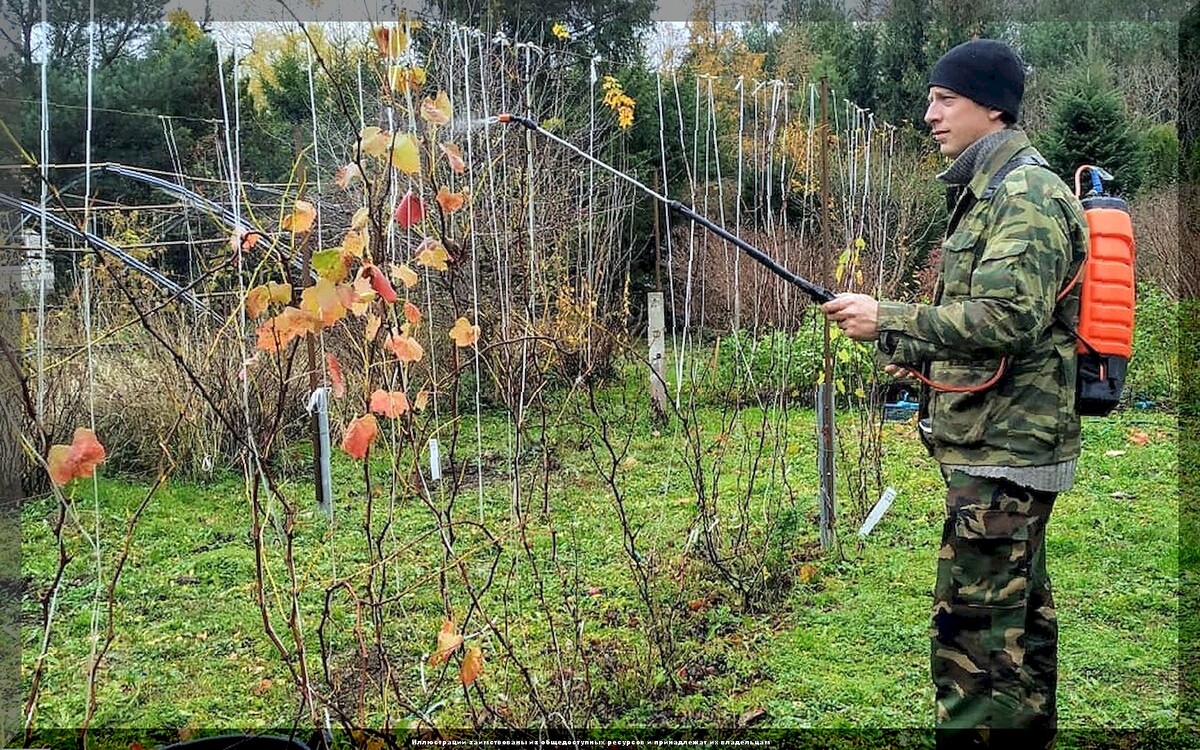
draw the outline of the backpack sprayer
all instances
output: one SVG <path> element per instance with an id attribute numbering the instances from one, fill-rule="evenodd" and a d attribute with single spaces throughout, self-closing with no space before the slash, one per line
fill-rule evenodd
<path id="1" fill-rule="evenodd" d="M 761 250 L 680 202 L 668 198 L 643 184 L 631 176 L 594 157 L 565 140 L 558 137 L 541 127 L 530 118 L 509 114 L 499 114 L 495 120 L 500 123 L 517 123 L 560 144 L 591 163 L 596 165 L 627 182 L 664 204 L 670 209 L 682 215 L 736 246 L 750 257 L 778 276 L 800 288 L 818 304 L 828 302 L 834 298 L 834 292 L 818 285 L 786 269 Z"/>
<path id="2" fill-rule="evenodd" d="M 1090 171 L 1091 189 L 1081 200 L 1089 230 L 1089 249 L 1082 273 L 1082 284 L 1078 327 L 1073 332 L 1077 340 L 1077 394 L 1076 411 L 1083 416 L 1104 416 L 1111 412 L 1120 400 L 1132 347 L 1135 303 L 1134 261 L 1135 249 L 1132 223 L 1127 201 L 1105 193 L 1103 181 L 1114 179 L 1105 169 L 1090 165 L 1081 165 L 1075 172 L 1075 195 L 1081 197 L 1080 179 L 1084 170 Z M 1078 275 L 1064 293 L 1080 279 Z"/>

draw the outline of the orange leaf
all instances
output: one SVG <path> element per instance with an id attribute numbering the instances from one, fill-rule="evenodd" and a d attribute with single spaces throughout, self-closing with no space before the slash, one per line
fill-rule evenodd
<path id="1" fill-rule="evenodd" d="M 374 29 L 375 40 L 382 56 L 386 58 L 396 58 L 402 55 L 408 48 L 408 36 L 402 28 L 394 28 L 386 26 L 379 26 Z"/>
<path id="2" fill-rule="evenodd" d="M 98 465 L 104 461 L 106 453 L 104 446 L 98 441 L 93 430 L 81 427 L 74 431 L 72 443 L 68 445 L 52 445 L 47 456 L 48 469 L 52 480 L 56 485 L 62 486 L 76 478 L 84 478 L 90 476 Z"/>
<path id="3" fill-rule="evenodd" d="M 421 198 L 410 190 L 402 198 L 397 205 L 394 214 L 394 219 L 402 229 L 407 229 L 424 219 L 424 208 Z"/>
<path id="4" fill-rule="evenodd" d="M 420 322 L 422 315 L 420 309 L 410 301 L 406 301 L 403 308 L 405 317 L 409 324 L 415 325 Z"/>
<path id="5" fill-rule="evenodd" d="M 353 314 L 357 316 L 361 316 L 369 310 L 370 303 L 377 297 L 376 293 L 369 279 L 360 274 L 355 279 L 351 286 L 351 293 L 348 307 Z"/>
<path id="6" fill-rule="evenodd" d="M 393 264 L 390 268 L 390 275 L 393 280 L 404 285 L 406 289 L 410 289 L 419 282 L 419 278 L 415 271 L 405 264 Z"/>
<path id="7" fill-rule="evenodd" d="M 345 393 L 345 384 L 339 360 L 331 353 L 326 353 L 326 359 L 328 368 L 334 397 L 339 398 L 343 397 Z"/>
<path id="8" fill-rule="evenodd" d="M 473 646 L 467 649 L 460 667 L 460 678 L 463 685 L 472 685 L 478 677 L 482 674 L 484 664 L 482 650 L 477 646 Z"/>
<path id="9" fill-rule="evenodd" d="M 459 146 L 453 143 L 442 143 L 438 146 L 445 156 L 450 167 L 455 173 L 462 174 L 465 169 L 465 163 Z"/>
<path id="10" fill-rule="evenodd" d="M 443 90 L 439 90 L 435 98 L 428 97 L 422 102 L 420 116 L 432 125 L 448 125 L 453 118 L 453 110 L 447 92 Z"/>
<path id="11" fill-rule="evenodd" d="M 335 182 L 341 189 L 348 189 L 351 183 L 356 179 L 362 179 L 363 175 L 361 169 L 357 163 L 352 162 L 344 165 L 339 168 L 335 176 Z"/>
<path id="12" fill-rule="evenodd" d="M 1150 435 L 1144 431 L 1140 430 L 1131 430 L 1128 438 L 1131 443 L 1140 446 L 1144 446 L 1150 442 Z"/>
<path id="13" fill-rule="evenodd" d="M 369 276 L 372 289 L 388 304 L 396 303 L 398 295 L 385 274 L 376 266 L 372 264 L 370 265 L 364 265 L 363 272 Z"/>
<path id="14" fill-rule="evenodd" d="M 817 568 L 810 563 L 803 563 L 800 568 L 798 577 L 801 583 L 806 584 L 810 582 L 817 574 Z"/>
<path id="15" fill-rule="evenodd" d="M 464 317 L 459 317 L 450 331 L 449 335 L 458 347 L 468 347 L 476 344 L 479 338 L 480 332 L 479 326 L 473 325 Z"/>
<path id="16" fill-rule="evenodd" d="M 281 228 L 286 231 L 290 231 L 295 234 L 303 233 L 310 230 L 316 218 L 316 209 L 313 204 L 302 200 L 296 200 L 294 206 L 294 212 L 286 216 L 281 223 Z"/>
<path id="17" fill-rule="evenodd" d="M 390 336 L 386 346 L 401 362 L 407 363 L 420 361 L 423 357 L 424 351 L 420 344 L 411 336 L 405 335 L 394 334 Z"/>
<path id="18" fill-rule="evenodd" d="M 369 413 L 354 419 L 347 429 L 342 442 L 342 449 L 354 458 L 359 460 L 364 459 L 378 431 L 378 425 L 374 415 Z"/>
<path id="19" fill-rule="evenodd" d="M 449 256 L 441 242 L 430 237 L 426 237 L 417 248 L 416 262 L 420 265 L 440 271 L 447 271 Z"/>
<path id="20" fill-rule="evenodd" d="M 394 392 L 378 389 L 372 393 L 370 401 L 370 412 L 391 418 L 395 418 L 401 416 L 409 410 L 409 404 L 406 394 L 398 391 Z"/>
<path id="21" fill-rule="evenodd" d="M 272 352 L 284 348 L 295 338 L 304 334 L 321 330 L 321 321 L 311 313 L 289 305 L 278 315 L 265 321 L 256 331 L 258 337 L 257 348 L 264 351 Z"/>
<path id="22" fill-rule="evenodd" d="M 444 212 L 448 213 L 452 213 L 461 209 L 465 202 L 465 194 L 462 192 L 450 192 L 445 186 L 441 186 L 438 191 L 436 198 L 437 202 Z"/>
<path id="23" fill-rule="evenodd" d="M 452 620 L 446 620 L 441 627 L 438 634 L 438 648 L 430 657 L 428 663 L 432 666 L 441 663 L 447 663 L 450 657 L 463 643 L 463 636 L 457 632 L 457 626 Z"/>

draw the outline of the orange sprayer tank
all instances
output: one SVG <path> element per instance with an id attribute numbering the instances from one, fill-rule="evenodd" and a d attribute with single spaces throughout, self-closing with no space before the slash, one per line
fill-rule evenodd
<path id="1" fill-rule="evenodd" d="M 1089 352 L 1088 346 L 1097 353 L 1129 359 L 1132 353 L 1135 298 L 1134 269 L 1134 241 L 1132 223 L 1126 202 L 1119 198 L 1100 195 L 1082 199 L 1090 235 L 1089 255 L 1082 284 L 1078 331 L 1080 353 Z"/>

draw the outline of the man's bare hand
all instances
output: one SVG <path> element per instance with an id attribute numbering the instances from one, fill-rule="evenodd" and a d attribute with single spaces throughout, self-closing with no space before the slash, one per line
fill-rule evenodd
<path id="1" fill-rule="evenodd" d="M 894 364 L 889 364 L 884 367 L 884 372 L 900 380 L 909 380 L 916 379 L 915 376 L 911 370 L 902 366 Z"/>
<path id="2" fill-rule="evenodd" d="M 839 295 L 821 307 L 829 320 L 835 322 L 842 331 L 852 339 L 866 341 L 875 339 L 878 334 L 878 302 L 868 295 L 849 293 Z"/>

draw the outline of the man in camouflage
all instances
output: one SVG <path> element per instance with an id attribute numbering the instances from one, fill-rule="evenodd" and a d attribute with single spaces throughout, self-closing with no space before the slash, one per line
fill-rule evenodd
<path id="1" fill-rule="evenodd" d="M 921 438 L 940 465 L 948 488 L 932 615 L 931 655 L 939 746 L 1053 746 L 1056 731 L 1057 625 L 1045 557 L 1045 529 L 1057 494 L 1070 488 L 1080 447 L 1079 421 L 1074 408 L 1076 367 L 1073 335 L 1060 320 L 1074 327 L 1078 314 L 1078 291 L 1059 297 L 1080 269 L 1087 251 L 1087 229 L 1079 201 L 1050 170 L 1015 123 L 1024 89 L 1024 65 L 1011 49 L 995 40 L 973 40 L 951 49 L 932 69 L 925 119 L 942 154 L 955 160 L 942 174 L 951 211 L 933 304 L 909 304 L 844 293 L 822 308 L 852 339 L 877 341 L 888 372 L 903 377 L 918 371 L 935 384 L 923 387 Z"/>

